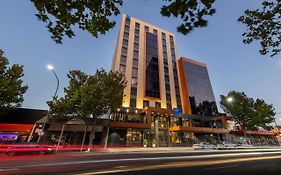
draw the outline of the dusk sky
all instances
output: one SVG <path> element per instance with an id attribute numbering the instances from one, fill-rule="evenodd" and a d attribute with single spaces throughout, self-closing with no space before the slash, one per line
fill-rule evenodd
<path id="1" fill-rule="evenodd" d="M 244 9 L 254 9 L 259 7 L 262 1 L 258 0 L 244 1 L 246 0 L 217 0 L 214 6 L 218 12 L 213 16 L 208 18 L 210 24 L 205 28 L 195 29 L 193 32 L 186 36 L 176 32 L 176 26 L 180 24 L 180 20 L 173 18 L 166 18 L 161 16 L 160 9 L 164 2 L 161 0 L 125 0 L 119 16 L 111 18 L 117 21 L 116 26 L 104 35 L 95 38 L 85 31 L 76 30 L 76 36 L 72 39 L 65 38 L 62 45 L 57 44 L 50 38 L 50 34 L 45 27 L 44 23 L 38 20 L 35 16 L 35 9 L 30 1 L 11 1 L 7 0 L 0 2 L 0 48 L 4 51 L 10 62 L 24 65 L 24 82 L 30 87 L 24 97 L 23 107 L 39 109 L 48 109 L 46 102 L 52 98 L 56 87 L 56 80 L 52 73 L 45 68 L 48 63 L 53 64 L 60 80 L 59 96 L 63 96 L 63 88 L 67 85 L 68 81 L 66 75 L 70 70 L 79 69 L 93 75 L 97 69 L 102 67 L 107 70 L 110 70 L 113 54 L 116 44 L 122 13 L 126 14 L 172 32 L 176 34 L 176 39 L 177 57 L 184 56 L 207 64 L 216 100 L 219 101 L 219 95 L 226 95 L 228 91 L 232 90 L 243 91 L 249 96 L 255 98 L 262 98 L 268 103 L 273 104 L 277 112 L 281 112 L 281 54 L 272 58 L 268 56 L 263 56 L 259 54 L 259 44 L 244 45 L 242 42 L 242 34 L 246 27 L 237 22 L 238 17 L 243 14 Z M 277 114 L 279 124 L 281 114 Z"/>

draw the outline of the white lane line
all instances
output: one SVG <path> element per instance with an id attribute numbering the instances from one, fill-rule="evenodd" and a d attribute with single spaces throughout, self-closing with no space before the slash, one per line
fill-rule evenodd
<path id="1" fill-rule="evenodd" d="M 203 170 L 208 170 L 206 171 L 210 170 L 214 170 L 223 169 L 229 168 L 238 167 L 238 165 L 228 165 L 230 166 L 225 166 L 217 167 L 207 168 Z"/>
<path id="2" fill-rule="evenodd" d="M 247 156 L 251 155 L 252 156 L 259 156 L 277 154 L 281 154 L 281 152 L 251 152 L 249 153 L 234 153 L 228 154 L 206 155 L 186 156 L 163 157 L 155 157 L 135 158 L 131 158 L 115 159 L 95 160 L 74 161 L 66 162 L 46 163 L 39 164 L 21 165 L 6 167 L 7 168 L 24 168 L 37 167 L 41 167 L 65 165 L 85 164 L 91 163 L 95 163 L 114 162 L 120 162 L 137 161 L 141 161 L 146 160 L 144 161 L 157 160 L 173 160 L 192 159 L 196 159 L 215 158 L 223 158 L 230 157 Z M 0 168 L 4 168 L 5 167 L 0 167 Z"/>
<path id="3" fill-rule="evenodd" d="M 0 169 L 0 172 L 15 171 L 19 171 L 19 169 Z"/>

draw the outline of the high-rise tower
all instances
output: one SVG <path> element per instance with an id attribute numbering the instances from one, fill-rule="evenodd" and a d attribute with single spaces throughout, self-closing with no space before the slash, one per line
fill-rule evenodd
<path id="1" fill-rule="evenodd" d="M 124 91 L 124 101 L 122 106 L 127 107 L 133 107 L 141 109 L 147 106 L 151 107 L 168 109 L 177 108 L 181 108 L 181 102 L 180 89 L 176 59 L 176 46 L 175 35 L 172 33 L 126 15 L 123 15 L 116 48 L 113 60 L 112 69 L 114 71 L 118 71 L 125 76 L 128 83 Z"/>

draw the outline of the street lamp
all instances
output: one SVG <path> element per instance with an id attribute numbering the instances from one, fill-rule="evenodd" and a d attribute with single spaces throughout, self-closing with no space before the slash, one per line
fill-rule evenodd
<path id="1" fill-rule="evenodd" d="M 53 65 L 49 64 L 48 63 L 47 68 L 48 70 L 52 71 L 55 76 L 57 80 L 57 85 L 55 93 L 53 97 L 54 99 L 56 97 L 59 86 L 59 80 L 57 75 L 55 71 L 54 72 L 54 68 Z"/>
<path id="2" fill-rule="evenodd" d="M 59 79 L 55 71 L 54 70 L 54 66 L 50 64 L 49 64 L 46 66 L 48 70 L 52 71 L 55 76 L 57 80 L 57 86 L 53 97 L 54 99 L 57 95 L 57 93 L 59 86 Z M 46 118 L 47 117 L 42 127 L 41 131 L 45 131 L 44 130 L 49 118 L 49 110 L 47 114 Z M 42 134 L 40 134 L 37 140 L 37 143 L 39 143 L 41 138 Z"/>
<path id="3" fill-rule="evenodd" d="M 229 103 L 233 102 L 233 98 L 231 97 L 227 97 L 227 99 L 226 99 L 228 103 Z"/>

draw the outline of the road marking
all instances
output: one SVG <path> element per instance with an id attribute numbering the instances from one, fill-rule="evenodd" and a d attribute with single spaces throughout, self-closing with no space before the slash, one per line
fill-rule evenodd
<path id="1" fill-rule="evenodd" d="M 0 169 L 0 172 L 15 171 L 19 171 L 19 169 Z"/>
<path id="2" fill-rule="evenodd" d="M 135 167 L 130 168 L 115 170 L 110 170 L 106 169 L 95 172 L 82 173 L 76 174 L 74 175 L 94 175 L 109 174 L 118 173 L 131 172 L 140 171 L 147 170 L 145 171 L 151 170 L 164 169 L 179 168 L 183 167 L 206 166 L 222 164 L 240 162 L 250 161 L 259 160 L 278 159 L 280 159 L 281 157 L 281 156 L 271 156 L 269 157 L 255 157 L 249 158 L 235 159 L 231 159 L 219 161 L 207 160 L 209 161 L 203 161 L 195 162 L 197 161 L 191 162 L 175 162 L 159 165 L 154 165 L 142 167 L 138 167 L 134 168 Z M 231 166 L 224 166 L 225 168 Z"/>
<path id="3" fill-rule="evenodd" d="M 117 166 L 113 168 L 117 169 L 120 169 L 128 167 L 129 166 Z"/>
<path id="4" fill-rule="evenodd" d="M 217 167 L 207 168 L 203 170 L 208 170 L 206 171 L 210 170 L 214 170 L 223 169 L 229 168 L 238 167 L 238 165 L 228 165 L 230 166 L 225 166 Z"/>

